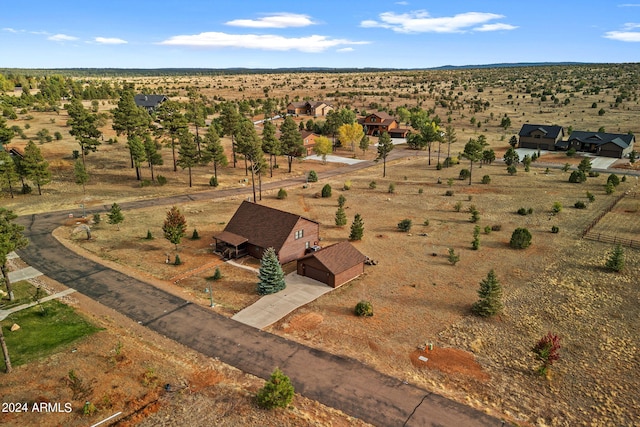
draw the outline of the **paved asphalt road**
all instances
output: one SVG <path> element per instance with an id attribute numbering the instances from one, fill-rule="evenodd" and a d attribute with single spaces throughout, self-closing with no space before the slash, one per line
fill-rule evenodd
<path id="1" fill-rule="evenodd" d="M 298 393 L 378 426 L 502 426 L 502 421 L 466 406 L 378 372 L 353 359 L 334 355 L 259 330 L 219 315 L 205 307 L 201 307 L 135 279 L 84 258 L 67 249 L 52 236 L 51 231 L 68 220 L 66 211 L 20 217 L 19 221 L 26 226 L 26 235 L 32 243 L 25 249 L 18 252 L 21 258 L 44 274 L 78 291 L 159 333 L 198 351 L 256 376 L 267 379 L 275 367 L 280 367 L 291 379 Z M 122 204 L 123 210 L 152 206 L 163 206 L 246 193 L 249 188 L 205 192 Z M 369 166 L 373 162 L 364 162 L 324 174 L 322 178 Z M 273 183 L 272 188 L 301 184 L 304 180 Z"/>

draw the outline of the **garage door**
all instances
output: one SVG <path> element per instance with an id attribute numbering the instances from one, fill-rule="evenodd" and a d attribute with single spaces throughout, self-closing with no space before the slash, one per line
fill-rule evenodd
<path id="1" fill-rule="evenodd" d="M 330 280 L 330 274 L 325 271 L 315 268 L 306 264 L 303 264 L 303 275 L 326 284 L 329 284 Z"/>

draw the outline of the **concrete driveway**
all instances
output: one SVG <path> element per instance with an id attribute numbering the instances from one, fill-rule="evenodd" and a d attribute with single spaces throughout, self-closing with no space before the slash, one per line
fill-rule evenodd
<path id="1" fill-rule="evenodd" d="M 264 296 L 255 303 L 235 314 L 232 319 L 250 326 L 260 329 L 262 329 L 274 323 L 301 306 L 303 306 L 334 289 L 325 284 L 307 277 L 301 276 L 294 272 L 286 276 L 285 281 L 287 287 L 283 290 L 274 294 Z"/>

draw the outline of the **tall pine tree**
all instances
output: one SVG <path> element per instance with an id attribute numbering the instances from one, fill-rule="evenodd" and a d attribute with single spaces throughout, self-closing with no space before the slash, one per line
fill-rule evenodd
<path id="1" fill-rule="evenodd" d="M 487 277 L 480 282 L 480 289 L 478 290 L 479 300 L 473 304 L 472 309 L 473 313 L 479 316 L 486 317 L 492 316 L 502 311 L 502 289 L 500 284 L 496 277 L 493 269 L 488 273 Z"/>
<path id="2" fill-rule="evenodd" d="M 349 240 L 358 241 L 362 239 L 364 231 L 364 223 L 362 218 L 360 214 L 355 214 L 353 222 L 351 226 L 351 232 L 350 230 Z"/>
<path id="3" fill-rule="evenodd" d="M 276 253 L 273 248 L 268 248 L 264 253 L 262 258 L 258 276 L 259 281 L 257 285 L 258 294 L 263 295 L 272 294 L 284 289 L 285 289 L 286 285 L 284 277 L 284 273 L 280 264 Z"/>
<path id="4" fill-rule="evenodd" d="M 14 196 L 14 187 L 19 179 L 19 175 L 16 171 L 15 163 L 7 151 L 0 151 L 0 186 L 4 188 L 8 188 L 12 199 Z"/>
<path id="5" fill-rule="evenodd" d="M 340 227 L 345 226 L 347 223 L 347 219 L 346 214 L 342 206 L 339 206 L 336 212 L 335 217 L 335 224 Z"/>
<path id="6" fill-rule="evenodd" d="M 51 180 L 51 173 L 49 169 L 49 164 L 42 155 L 40 150 L 33 141 L 30 141 L 25 148 L 24 157 L 22 161 L 22 165 L 25 171 L 27 178 L 37 185 L 39 195 L 42 195 L 41 186 L 48 184 Z"/>

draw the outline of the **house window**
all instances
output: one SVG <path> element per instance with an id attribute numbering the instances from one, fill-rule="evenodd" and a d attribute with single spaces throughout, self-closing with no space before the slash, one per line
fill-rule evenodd
<path id="1" fill-rule="evenodd" d="M 306 241 L 308 242 L 305 242 L 305 249 L 309 249 L 310 247 L 310 242 Z"/>
<path id="2" fill-rule="evenodd" d="M 541 135 L 537 134 L 538 135 L 534 135 L 534 138 L 539 139 L 541 138 Z"/>
<path id="3" fill-rule="evenodd" d="M 303 229 L 296 231 L 294 234 L 294 238 L 297 240 L 303 237 L 304 233 L 303 234 L 304 230 Z"/>

